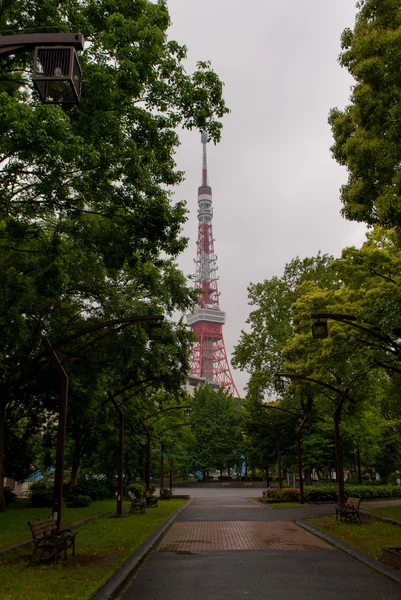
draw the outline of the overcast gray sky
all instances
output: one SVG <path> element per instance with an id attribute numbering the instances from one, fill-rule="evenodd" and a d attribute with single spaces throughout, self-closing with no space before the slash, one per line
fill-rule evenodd
<path id="1" fill-rule="evenodd" d="M 331 131 L 327 122 L 330 107 L 344 107 L 348 101 L 352 79 L 338 63 L 341 32 L 347 27 L 353 28 L 356 12 L 354 0 L 204 0 L 167 0 L 172 21 L 169 37 L 188 46 L 187 71 L 193 70 L 198 60 L 210 60 L 214 69 L 225 84 L 224 97 L 232 113 L 225 118 L 222 142 L 216 146 L 207 144 L 209 180 L 213 190 L 215 250 L 218 256 L 221 309 L 228 313 L 224 334 L 229 359 L 249 313 L 247 286 L 282 273 L 285 263 L 296 257 L 315 256 L 319 250 L 339 256 L 343 247 L 363 244 L 365 229 L 363 225 L 345 221 L 340 214 L 339 188 L 347 179 L 346 171 L 333 160 L 329 149 L 332 143 Z M 193 274 L 197 232 L 197 191 L 201 178 L 201 150 L 200 133 L 182 132 L 177 158 L 178 167 L 186 172 L 186 181 L 176 188 L 176 199 L 187 201 L 191 214 L 183 232 L 190 238 L 189 247 L 178 262 L 186 274 Z M 233 370 L 234 379 L 241 396 L 249 375 Z"/>

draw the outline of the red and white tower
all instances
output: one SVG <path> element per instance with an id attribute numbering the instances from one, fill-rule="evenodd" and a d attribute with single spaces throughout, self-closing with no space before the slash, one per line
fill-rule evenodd
<path id="1" fill-rule="evenodd" d="M 208 185 L 206 144 L 208 140 L 207 134 L 203 132 L 201 138 L 203 149 L 202 182 L 198 190 L 198 232 L 196 265 L 195 288 L 200 290 L 197 305 L 193 313 L 187 315 L 187 322 L 197 338 L 192 348 L 190 375 L 204 379 L 208 382 L 214 382 L 227 388 L 231 394 L 239 397 L 231 372 L 226 352 L 222 330 L 225 323 L 226 316 L 224 312 L 220 310 L 219 300 L 217 268 L 212 226 L 213 213 L 212 202 L 212 188 Z"/>

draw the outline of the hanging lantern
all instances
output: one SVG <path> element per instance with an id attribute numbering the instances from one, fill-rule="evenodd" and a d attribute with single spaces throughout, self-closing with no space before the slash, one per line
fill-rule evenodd
<path id="1" fill-rule="evenodd" d="M 285 386 L 285 384 L 284 380 L 280 378 L 276 378 L 274 382 L 274 386 L 276 391 L 280 391 L 284 390 Z"/>
<path id="2" fill-rule="evenodd" d="M 148 327 L 148 331 L 149 339 L 155 341 L 155 340 L 159 340 L 161 339 L 163 335 L 163 331 L 162 324 L 161 322 L 151 322 Z"/>
<path id="3" fill-rule="evenodd" d="M 79 104 L 81 93 L 82 73 L 74 47 L 70 46 L 41 46 L 35 48 L 32 80 L 43 102 L 50 104 Z"/>
<path id="4" fill-rule="evenodd" d="M 312 337 L 318 339 L 324 338 L 328 337 L 328 325 L 327 320 L 317 320 L 312 323 Z"/>

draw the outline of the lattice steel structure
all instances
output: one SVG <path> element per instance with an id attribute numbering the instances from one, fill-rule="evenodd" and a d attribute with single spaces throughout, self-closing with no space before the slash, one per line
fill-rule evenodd
<path id="1" fill-rule="evenodd" d="M 206 133 L 202 133 L 201 140 L 203 147 L 202 182 L 198 190 L 198 233 L 195 284 L 195 288 L 200 290 L 197 306 L 193 313 L 187 315 L 187 321 L 196 337 L 196 341 L 192 347 L 190 375 L 202 378 L 209 382 L 215 382 L 227 388 L 229 392 L 235 396 L 239 397 L 231 372 L 224 343 L 223 332 L 226 316 L 224 312 L 220 310 L 219 299 L 217 269 L 217 257 L 214 250 L 214 242 L 212 224 L 213 217 L 212 196 L 212 190 L 208 183 L 206 143 L 208 139 Z"/>

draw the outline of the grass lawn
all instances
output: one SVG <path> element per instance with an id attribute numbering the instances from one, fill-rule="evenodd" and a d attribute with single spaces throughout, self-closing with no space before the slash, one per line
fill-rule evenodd
<path id="1" fill-rule="evenodd" d="M 51 516 L 52 508 L 31 508 L 30 503 L 28 499 L 18 499 L 16 503 L 9 506 L 6 512 L 0 514 L 0 549 L 18 542 L 31 538 L 31 532 L 27 521 L 33 521 Z M 106 500 L 92 502 L 88 507 L 82 508 L 66 508 L 64 505 L 62 516 L 64 526 L 96 514 L 103 513 L 116 508 L 116 499 L 110 499 Z"/>
<path id="2" fill-rule="evenodd" d="M 57 566 L 45 562 L 30 566 L 29 561 L 31 550 L 24 548 L 0 556 L 0 599 L 5 600 L 58 600 L 69 598 L 76 600 L 87 600 L 105 582 L 127 557 L 145 541 L 170 514 L 185 502 L 184 500 L 172 500 L 168 502 L 160 502 L 158 507 L 149 509 L 142 515 L 129 515 L 120 520 L 110 516 L 94 519 L 80 527 L 76 540 L 76 557 L 72 558 L 70 549 L 67 562 L 61 560 Z"/>
<path id="3" fill-rule="evenodd" d="M 401 530 L 400 526 L 372 520 L 358 524 L 346 524 L 343 522 L 336 521 L 335 516 L 307 519 L 306 522 L 318 529 L 365 553 L 371 557 L 378 560 L 382 560 L 382 547 L 401 547 Z"/>
<path id="4" fill-rule="evenodd" d="M 296 502 L 283 502 L 279 503 L 266 503 L 268 506 L 274 509 L 289 508 L 298 508 L 302 506 L 307 506 L 305 505 L 301 505 L 300 503 Z"/>
<path id="5" fill-rule="evenodd" d="M 397 506 L 390 506 L 382 507 L 367 509 L 369 513 L 375 514 L 396 520 L 397 520 L 401 521 L 401 505 Z"/>

